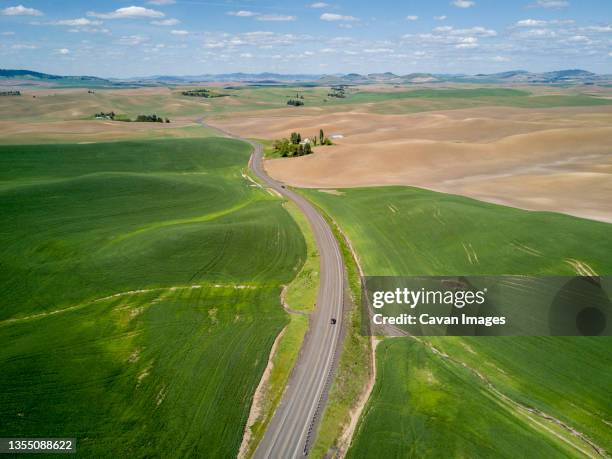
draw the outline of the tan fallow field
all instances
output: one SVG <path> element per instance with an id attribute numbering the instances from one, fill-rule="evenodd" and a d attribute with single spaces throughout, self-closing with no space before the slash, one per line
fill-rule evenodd
<path id="1" fill-rule="evenodd" d="M 289 136 L 292 131 L 299 131 L 304 136 L 315 136 L 321 129 L 334 138 L 334 146 L 315 148 L 315 154 L 303 157 L 268 160 L 265 167 L 272 176 L 294 186 L 324 188 L 388 185 L 411 185 L 528 209 L 557 211 L 588 218 L 612 222 L 612 105 L 550 108 L 522 108 L 482 106 L 512 98 L 482 99 L 388 98 L 383 101 L 344 104 L 324 103 L 325 89 L 306 90 L 310 102 L 304 108 L 286 107 L 286 88 L 245 88 L 234 91 L 232 97 L 205 99 L 181 96 L 181 88 L 145 88 L 98 90 L 23 87 L 24 97 L 0 99 L 0 143 L 93 142 L 113 140 L 188 137 L 215 135 L 197 122 L 203 118 L 208 123 L 249 138 L 275 139 Z M 111 110 L 133 118 L 137 115 L 154 113 L 171 119 L 171 124 L 114 122 L 109 120 L 93 120 L 95 112 Z M 539 96 L 583 94 L 584 89 L 564 89 L 530 86 L 529 91 Z M 612 90 L 593 86 L 588 93 L 602 99 L 612 98 Z M 371 93 L 400 91 L 387 85 L 359 89 Z M 233 92 L 225 86 L 219 92 Z"/>
<path id="2" fill-rule="evenodd" d="M 316 147 L 314 155 L 268 160 L 265 167 L 273 177 L 294 186 L 324 188 L 391 185 L 411 185 L 526 209 L 556 211 L 587 218 L 612 222 L 612 107 L 570 107 L 539 109 L 488 107 L 394 115 L 368 113 L 367 107 L 353 106 L 347 111 L 324 113 L 311 109 L 298 116 L 290 110 L 271 110 L 238 114 L 211 123 L 231 132 L 250 137 L 272 139 L 287 137 L 293 131 L 299 131 L 303 136 L 315 136 L 322 127 L 327 135 L 336 137 L 334 146 Z"/>

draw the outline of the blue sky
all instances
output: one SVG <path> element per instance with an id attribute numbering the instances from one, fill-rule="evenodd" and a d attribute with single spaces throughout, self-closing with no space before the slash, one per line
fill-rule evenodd
<path id="1" fill-rule="evenodd" d="M 544 71 L 565 68 L 582 68 L 601 73 L 612 73 L 612 0 L 482 0 L 374 1 L 178 0 L 117 0 L 113 1 L 39 0 L 0 0 L 0 68 L 24 68 L 59 74 L 83 74 L 120 77 L 152 75 L 188 75 L 231 72 L 329 73 L 346 72 L 370 73 L 390 71 L 400 74 L 415 72 L 455 73 L 487 73 L 513 69 Z"/>

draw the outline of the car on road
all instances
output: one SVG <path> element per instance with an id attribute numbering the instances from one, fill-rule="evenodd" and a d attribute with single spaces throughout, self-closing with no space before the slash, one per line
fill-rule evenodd
<path id="1" fill-rule="evenodd" d="M 330 324 L 331 323 L 333 325 L 335 325 L 337 322 L 336 318 L 331 318 Z"/>

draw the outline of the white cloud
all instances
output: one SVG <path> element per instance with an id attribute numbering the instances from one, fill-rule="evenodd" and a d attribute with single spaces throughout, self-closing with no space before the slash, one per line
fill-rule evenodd
<path id="1" fill-rule="evenodd" d="M 330 5 L 324 2 L 317 2 L 309 5 L 310 8 L 314 8 L 316 9 L 321 8 L 325 8 L 329 6 Z"/>
<path id="2" fill-rule="evenodd" d="M 612 57 L 612 52 L 609 52 L 608 55 L 610 57 Z"/>
<path id="3" fill-rule="evenodd" d="M 15 34 L 15 32 L 11 31 L 7 31 L 0 33 L 0 35 L 5 36 L 14 36 Z"/>
<path id="4" fill-rule="evenodd" d="M 151 21 L 152 26 L 153 25 L 164 26 L 173 26 L 179 24 L 181 21 L 177 19 L 173 18 L 169 18 L 169 19 Z"/>
<path id="5" fill-rule="evenodd" d="M 569 38 L 568 37 L 568 41 L 575 42 L 582 42 L 587 43 L 592 41 L 587 37 L 583 35 L 575 35 Z"/>
<path id="6" fill-rule="evenodd" d="M 534 8 L 546 8 L 553 9 L 564 8 L 569 6 L 569 1 L 565 0 L 539 0 L 534 4 L 530 5 L 529 7 Z"/>
<path id="7" fill-rule="evenodd" d="M 487 29 L 483 27 L 478 26 L 467 29 L 455 29 L 453 32 L 456 34 L 461 35 L 472 34 L 477 36 L 488 37 L 492 37 L 497 36 L 497 32 L 492 29 Z"/>
<path id="8" fill-rule="evenodd" d="M 450 26 L 441 26 L 433 29 L 434 32 L 438 33 L 447 34 L 453 36 L 474 36 L 489 37 L 493 37 L 497 36 L 497 32 L 492 29 L 487 29 L 483 27 L 479 26 L 466 29 L 455 29 Z"/>
<path id="9" fill-rule="evenodd" d="M 526 20 L 521 20 L 516 23 L 516 26 L 521 27 L 538 27 L 543 26 L 547 24 L 547 21 L 543 20 L 529 19 L 524 19 Z"/>
<path id="10" fill-rule="evenodd" d="M 174 0 L 150 0 L 146 3 L 159 6 L 165 5 L 169 5 L 174 4 L 177 2 Z"/>
<path id="11" fill-rule="evenodd" d="M 406 15 L 406 20 L 411 21 L 417 21 L 419 17 L 416 15 L 408 15 L 407 17 Z"/>
<path id="12" fill-rule="evenodd" d="M 537 28 L 535 29 L 531 29 L 524 32 L 520 34 L 521 37 L 526 38 L 550 38 L 558 36 L 555 31 L 548 29 Z"/>
<path id="13" fill-rule="evenodd" d="M 464 49 L 474 48 L 478 46 L 478 39 L 474 37 L 463 37 L 459 39 L 459 43 L 455 46 L 457 47 L 455 48 Z"/>
<path id="14" fill-rule="evenodd" d="M 475 6 L 475 2 L 474 1 L 464 0 L 454 0 L 451 4 L 459 8 L 469 8 Z"/>
<path id="15" fill-rule="evenodd" d="M 185 30 L 172 30 L 171 33 L 172 34 L 174 35 L 185 36 L 189 34 L 189 32 Z"/>
<path id="16" fill-rule="evenodd" d="M 612 25 L 607 25 L 605 26 L 590 26 L 585 28 L 585 30 L 595 32 L 601 33 L 605 33 L 612 32 Z"/>
<path id="17" fill-rule="evenodd" d="M 307 40 L 308 36 L 298 36 L 291 34 L 276 33 L 268 31 L 255 31 L 238 34 L 220 33 L 205 33 L 205 37 L 203 46 L 208 49 L 234 49 L 245 46 L 255 46 L 261 49 L 270 48 L 277 46 L 285 46 L 294 44 L 298 41 L 298 37 L 302 41 Z"/>
<path id="18" fill-rule="evenodd" d="M 367 48 L 363 50 L 364 53 L 373 54 L 379 54 L 390 53 L 394 51 L 393 49 L 387 48 Z"/>
<path id="19" fill-rule="evenodd" d="M 491 59 L 495 62 L 507 62 L 511 61 L 511 59 L 505 56 L 495 56 Z"/>
<path id="20" fill-rule="evenodd" d="M 247 32 L 239 35 L 235 40 L 244 41 L 246 44 L 259 46 L 266 45 L 270 46 L 275 45 L 285 45 L 294 44 L 298 39 L 298 37 L 292 34 L 282 34 L 266 31 L 256 31 L 254 32 Z"/>
<path id="21" fill-rule="evenodd" d="M 104 22 L 97 20 L 92 20 L 85 18 L 76 18 L 74 19 L 59 20 L 57 21 L 48 23 L 51 25 L 60 26 L 65 26 L 70 27 L 67 32 L 74 33 L 102 33 L 107 34 L 111 32 L 108 29 L 100 27 Z"/>
<path id="22" fill-rule="evenodd" d="M 231 16 L 244 17 L 251 17 L 259 15 L 259 13 L 254 12 L 246 10 L 241 10 L 239 11 L 231 11 L 227 13 L 227 14 Z"/>
<path id="23" fill-rule="evenodd" d="M 265 15 L 261 15 L 257 17 L 258 22 L 259 21 L 263 21 L 284 22 L 289 22 L 297 20 L 296 16 L 287 15 L 267 14 Z"/>
<path id="24" fill-rule="evenodd" d="M 263 14 L 247 10 L 240 10 L 238 11 L 231 11 L 226 14 L 228 15 L 238 17 L 248 18 L 252 17 L 257 19 L 258 21 L 281 22 L 286 22 L 295 21 L 298 17 L 291 15 L 269 14 Z"/>
<path id="25" fill-rule="evenodd" d="M 1 12 L 3 15 L 12 16 L 26 15 L 31 16 L 41 16 L 44 14 L 39 10 L 35 9 L 26 7 L 20 4 L 20 5 L 4 8 Z"/>
<path id="26" fill-rule="evenodd" d="M 348 36 L 338 36 L 336 37 L 335 37 L 330 40 L 332 43 L 351 44 L 357 44 L 357 40 L 355 38 Z"/>
<path id="27" fill-rule="evenodd" d="M 434 16 L 434 19 L 438 21 L 443 21 L 447 19 L 447 16 L 443 15 L 439 16 Z"/>
<path id="28" fill-rule="evenodd" d="M 68 32 L 73 33 L 79 33 L 83 32 L 90 33 L 96 33 L 109 34 L 111 33 L 109 29 L 105 28 L 93 27 L 76 27 L 78 28 L 74 28 L 68 29 Z"/>
<path id="29" fill-rule="evenodd" d="M 210 40 L 209 41 L 205 41 L 204 46 L 206 48 L 211 49 L 215 49 L 224 48 L 228 45 L 224 42 L 222 41 L 218 41 Z"/>
<path id="30" fill-rule="evenodd" d="M 165 16 L 164 12 L 137 6 L 122 7 L 110 13 L 104 13 L 88 12 L 87 16 L 105 19 L 129 19 L 152 18 L 161 18 Z"/>
<path id="31" fill-rule="evenodd" d="M 129 46 L 136 46 L 146 42 L 150 39 L 149 38 L 144 36 L 138 35 L 133 35 L 129 36 L 124 36 L 120 38 L 117 42 L 119 44 Z"/>
<path id="32" fill-rule="evenodd" d="M 51 24 L 56 25 L 64 26 L 79 27 L 101 25 L 102 21 L 91 20 L 86 18 L 78 18 L 76 19 L 69 19 L 56 21 Z"/>
<path id="33" fill-rule="evenodd" d="M 242 58 L 252 58 L 253 56 L 253 54 L 249 53 L 241 53 L 240 56 Z"/>
<path id="34" fill-rule="evenodd" d="M 62 55 L 66 55 L 70 54 L 70 50 L 66 48 L 55 49 L 55 53 Z"/>
<path id="35" fill-rule="evenodd" d="M 31 44 L 21 44 L 17 43 L 19 44 L 14 44 L 10 47 L 13 49 L 18 50 L 23 50 L 25 49 L 30 50 L 37 49 L 39 48 L 35 45 Z"/>
<path id="36" fill-rule="evenodd" d="M 329 22 L 342 21 L 346 21 L 350 22 L 354 21 L 358 21 L 358 18 L 348 15 L 343 15 L 332 13 L 323 13 L 320 17 L 321 20 Z"/>

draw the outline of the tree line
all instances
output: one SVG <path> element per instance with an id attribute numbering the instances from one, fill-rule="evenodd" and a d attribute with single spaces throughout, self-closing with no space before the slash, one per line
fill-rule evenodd
<path id="1" fill-rule="evenodd" d="M 332 90 L 327 94 L 329 97 L 340 98 L 345 98 L 346 96 L 346 91 L 347 87 L 344 85 L 340 85 L 336 86 L 332 86 L 330 89 Z"/>
<path id="2" fill-rule="evenodd" d="M 199 89 L 194 89 L 182 91 L 181 93 L 183 96 L 194 97 L 210 98 L 219 97 L 223 97 L 227 95 L 225 94 L 216 94 L 205 88 L 197 88 Z"/>
<path id="3" fill-rule="evenodd" d="M 115 121 L 132 122 L 130 121 L 139 122 L 147 122 L 170 123 L 170 119 L 161 117 L 155 114 L 147 115 L 139 115 L 133 120 L 128 117 L 124 115 L 118 115 L 113 111 L 109 112 L 99 112 L 94 115 L 95 119 L 106 119 Z"/>
<path id="4" fill-rule="evenodd" d="M 4 91 L 0 92 L 0 96 L 21 96 L 21 92 L 17 90 L 18 91 Z"/>
<path id="5" fill-rule="evenodd" d="M 136 119 L 134 120 L 137 122 L 157 122 L 162 123 L 165 121 L 166 123 L 170 123 L 170 120 L 167 118 L 163 119 L 162 117 L 158 117 L 155 113 L 151 115 L 138 115 Z"/>

